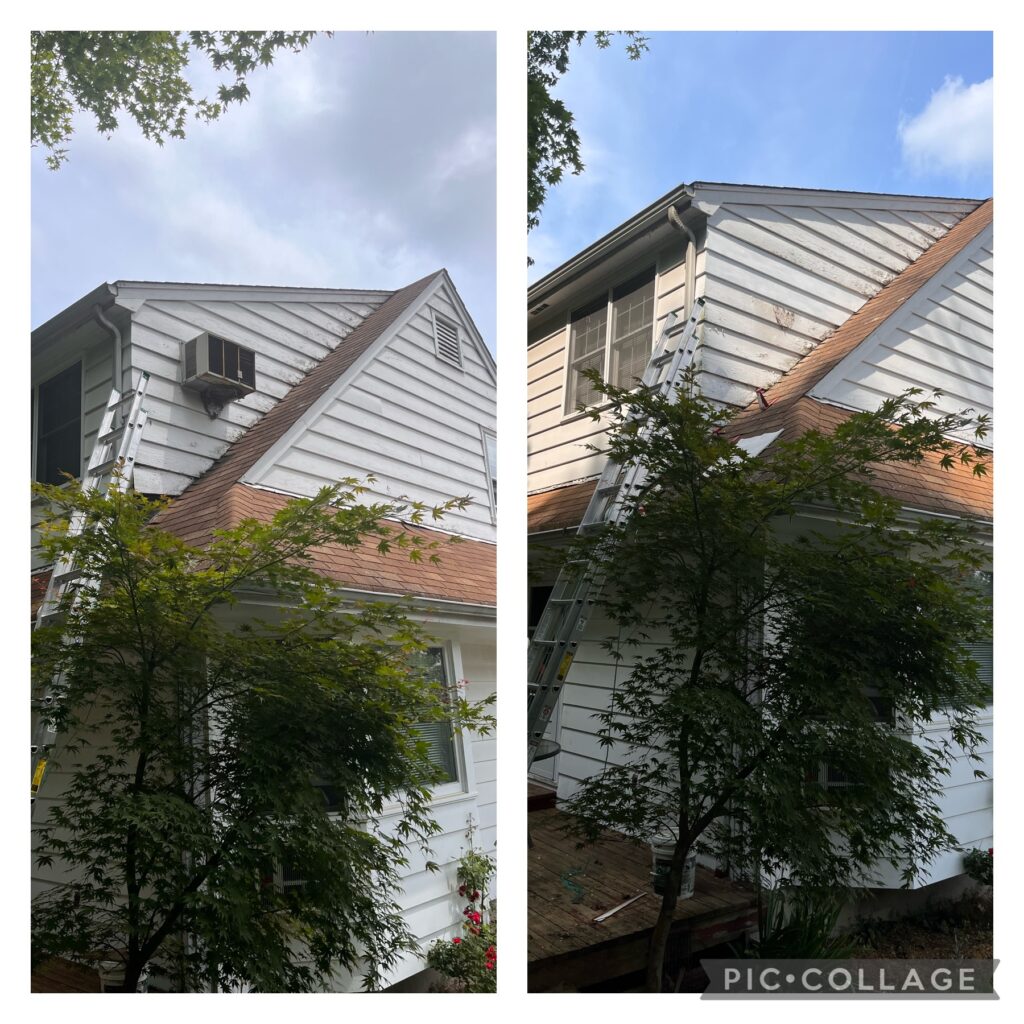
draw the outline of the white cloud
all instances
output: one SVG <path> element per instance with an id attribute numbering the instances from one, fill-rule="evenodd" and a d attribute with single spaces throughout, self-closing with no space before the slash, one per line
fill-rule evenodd
<path id="1" fill-rule="evenodd" d="M 949 172 L 963 176 L 990 167 L 992 162 L 993 132 L 993 78 L 966 85 L 961 77 L 947 76 L 940 88 L 934 91 L 924 110 L 912 117 L 902 116 L 898 128 L 904 162 L 918 174 Z"/>

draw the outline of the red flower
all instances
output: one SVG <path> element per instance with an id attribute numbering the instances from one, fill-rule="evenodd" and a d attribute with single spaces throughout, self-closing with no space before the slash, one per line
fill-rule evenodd
<path id="1" fill-rule="evenodd" d="M 474 901 L 478 900 L 480 897 L 480 892 L 475 890 L 471 893 L 470 899 Z"/>
<path id="2" fill-rule="evenodd" d="M 455 937 L 451 941 L 455 944 L 459 944 L 463 940 L 459 937 Z"/>
<path id="3" fill-rule="evenodd" d="M 466 914 L 474 924 L 480 924 L 481 920 L 481 914 L 475 911 L 471 911 Z"/>

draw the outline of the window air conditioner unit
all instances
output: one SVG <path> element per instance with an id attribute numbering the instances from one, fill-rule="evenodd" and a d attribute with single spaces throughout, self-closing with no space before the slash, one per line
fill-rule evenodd
<path id="1" fill-rule="evenodd" d="M 182 383 L 184 387 L 198 391 L 211 418 L 216 416 L 226 402 L 241 398 L 256 391 L 255 370 L 255 352 L 214 334 L 205 331 L 182 345 Z"/>
<path id="2" fill-rule="evenodd" d="M 195 338 L 185 342 L 183 346 L 183 385 L 194 390 L 227 389 L 235 392 L 234 397 L 243 397 L 255 391 L 255 352 L 219 336 L 204 332 Z"/>

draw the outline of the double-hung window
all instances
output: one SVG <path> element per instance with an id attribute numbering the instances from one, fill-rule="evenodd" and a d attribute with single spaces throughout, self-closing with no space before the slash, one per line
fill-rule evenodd
<path id="1" fill-rule="evenodd" d="M 41 384 L 35 397 L 37 406 L 35 427 L 36 443 L 35 480 L 45 483 L 62 483 L 66 472 L 77 478 L 81 475 L 82 405 L 82 365 L 79 361 Z"/>
<path id="2" fill-rule="evenodd" d="M 581 408 L 599 404 L 601 396 L 584 373 L 595 369 L 603 379 L 618 387 L 629 388 L 642 376 L 652 351 L 655 303 L 655 267 L 650 267 L 634 277 L 611 289 L 570 314 L 570 345 L 565 413 L 570 414 Z"/>

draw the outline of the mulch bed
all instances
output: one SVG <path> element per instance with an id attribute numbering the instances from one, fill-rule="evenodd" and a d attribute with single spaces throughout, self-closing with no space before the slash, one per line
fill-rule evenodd
<path id="1" fill-rule="evenodd" d="M 992 901 L 990 893 L 969 893 L 956 900 L 934 906 L 905 918 L 894 920 L 871 920 L 861 922 L 854 933 L 859 942 L 854 956 L 865 958 L 896 959 L 991 959 L 993 955 L 992 920 Z"/>

